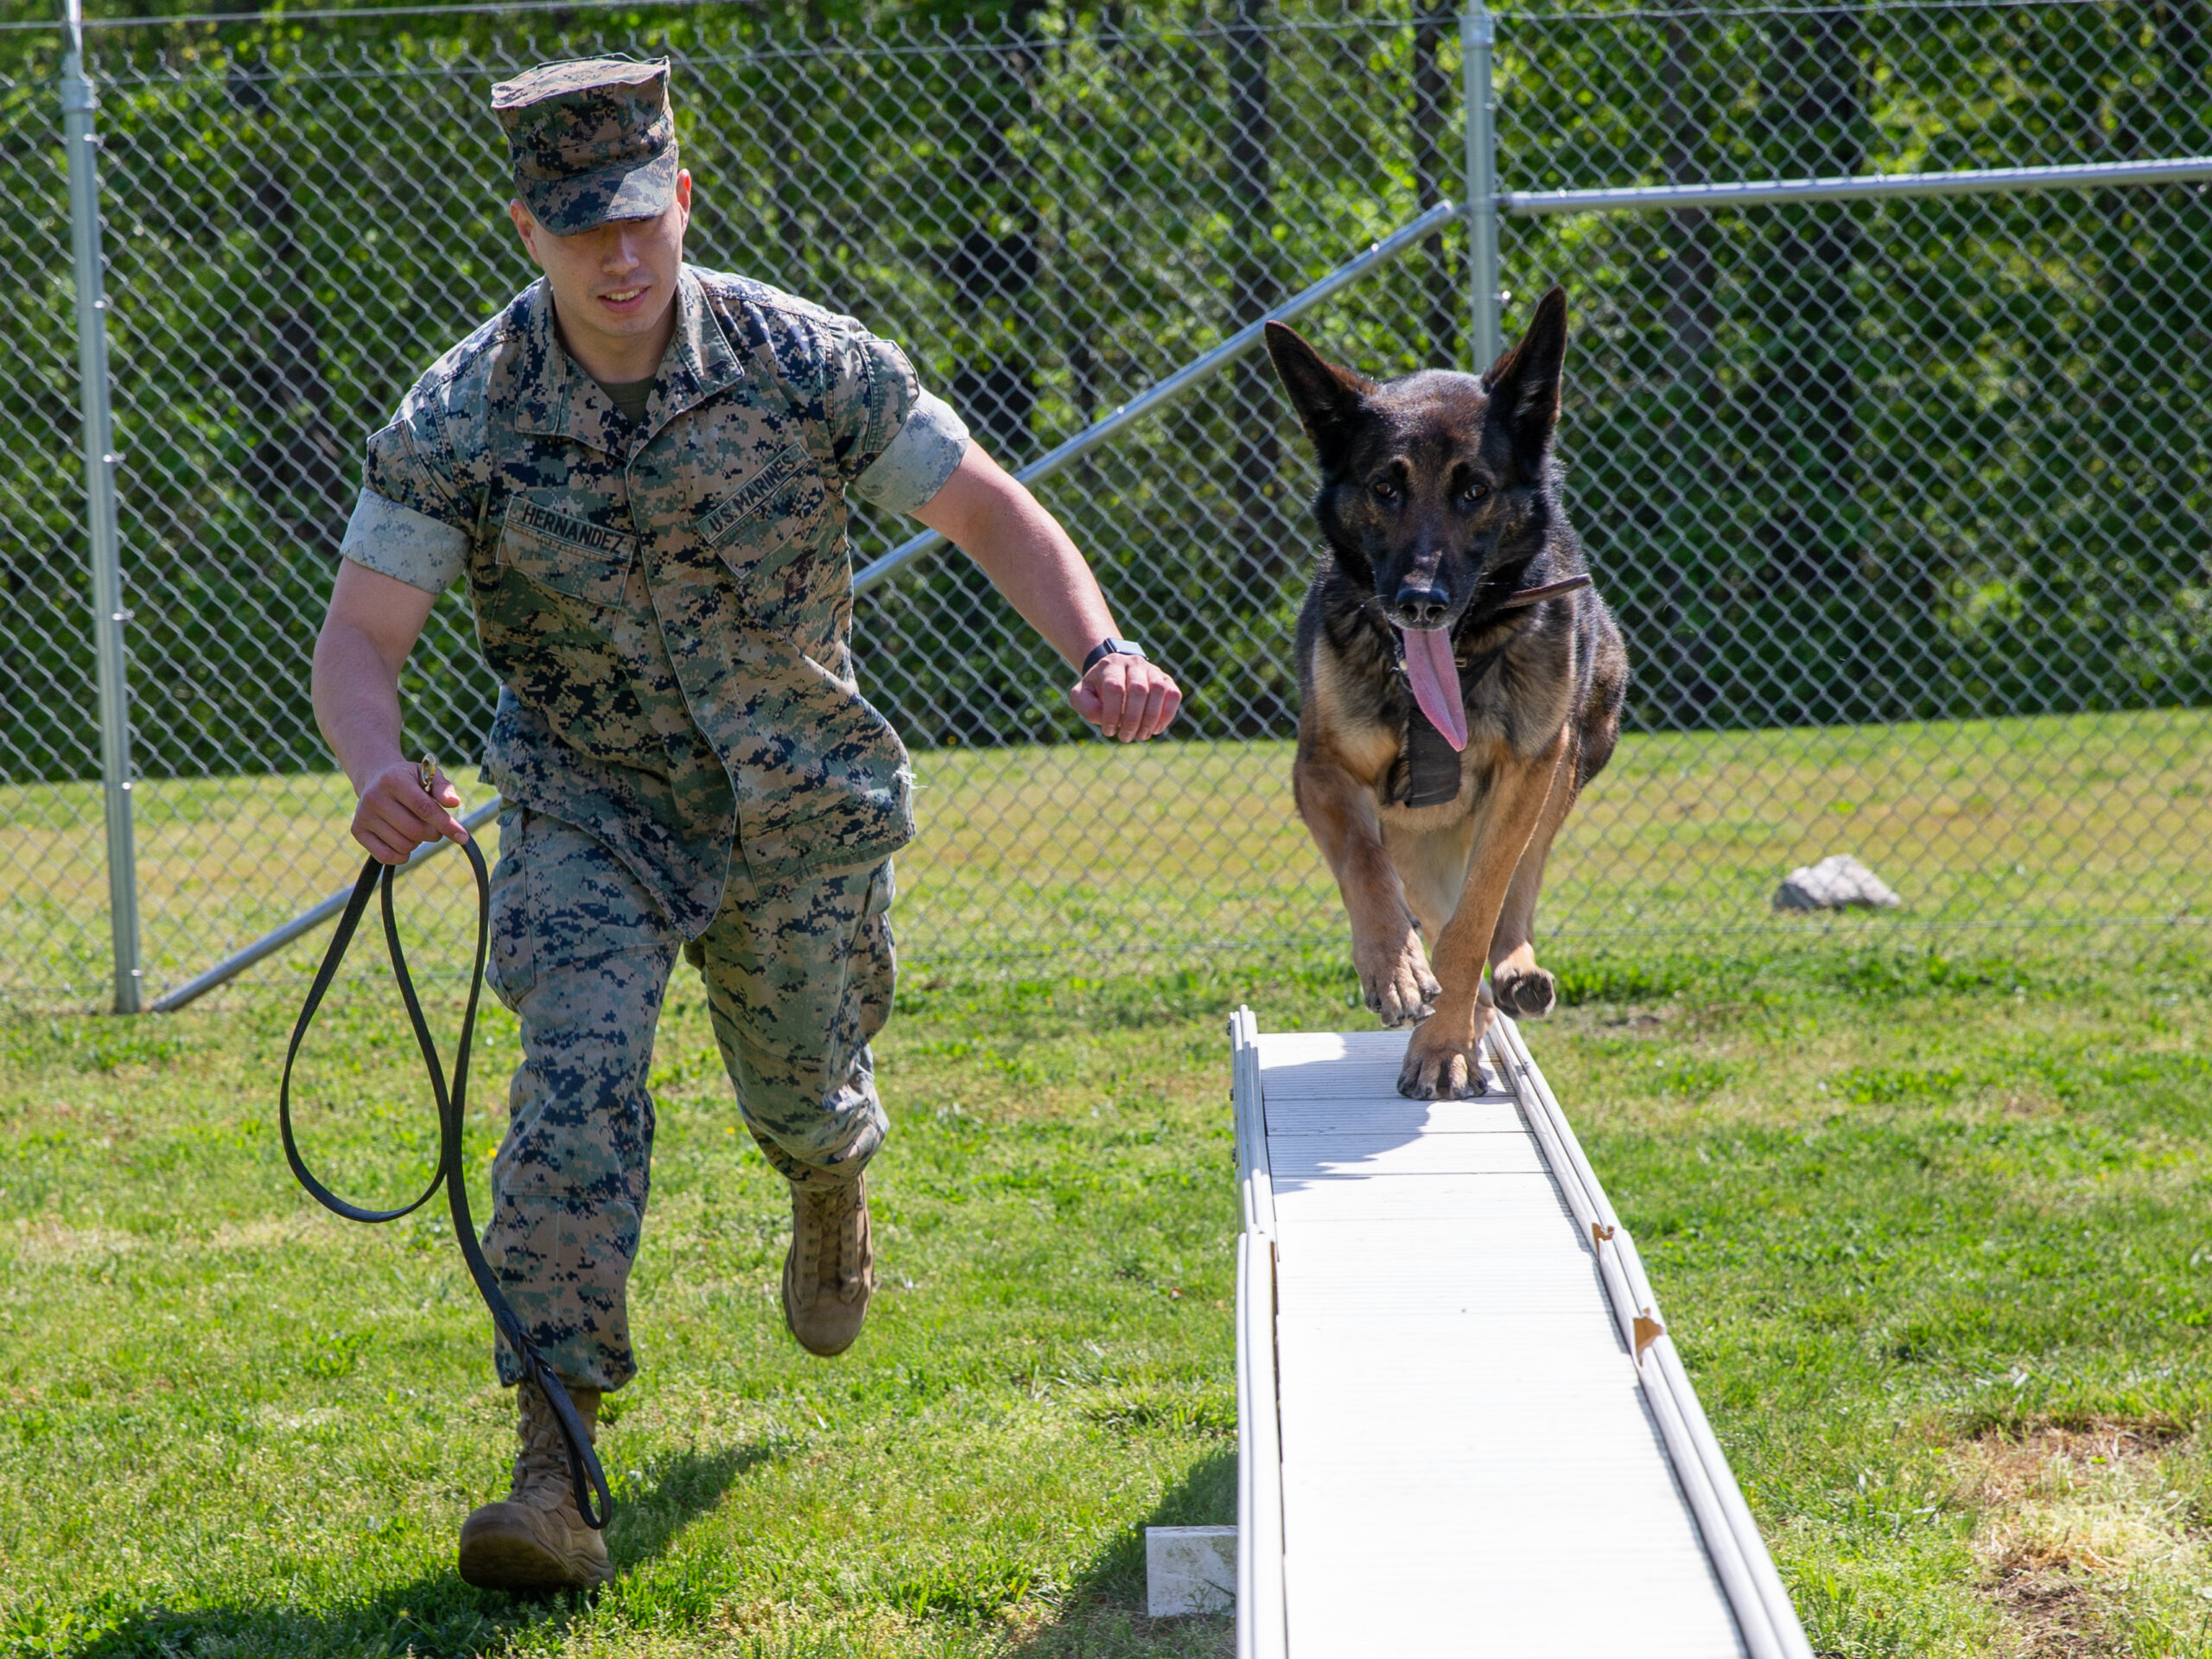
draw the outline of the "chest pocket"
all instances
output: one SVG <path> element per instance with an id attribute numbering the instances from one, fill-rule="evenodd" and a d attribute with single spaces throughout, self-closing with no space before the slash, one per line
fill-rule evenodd
<path id="1" fill-rule="evenodd" d="M 638 547 L 637 538 L 558 512 L 520 495 L 511 499 L 503 518 L 496 557 L 499 566 L 512 569 L 543 588 L 601 607 L 620 605 Z"/>
<path id="2" fill-rule="evenodd" d="M 815 549 L 829 498 L 819 474 L 803 445 L 794 443 L 782 449 L 753 475 L 697 514 L 693 524 L 702 542 L 714 550 L 751 594 L 760 596 L 780 589 L 777 579 L 791 563 Z"/>

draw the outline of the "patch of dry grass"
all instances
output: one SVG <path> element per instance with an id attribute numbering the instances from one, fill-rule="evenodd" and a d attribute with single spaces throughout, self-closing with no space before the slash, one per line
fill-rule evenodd
<path id="1" fill-rule="evenodd" d="M 2197 1438 L 2173 1423 L 2106 1421 L 2085 1427 L 2044 1426 L 2023 1432 L 1992 1432 L 1947 1450 L 1942 1463 L 1953 1484 L 1948 1499 L 1975 1515 L 1971 1541 L 1981 1590 L 1999 1610 L 2026 1659 L 2058 1659 L 2130 1651 L 2132 1627 L 2196 1598 L 2209 1576 L 2207 1545 L 2191 1477 L 2202 1454 Z M 2201 1645 L 2208 1630 L 2171 1632 Z M 2212 1626 L 2212 1601 L 2198 1623 Z"/>

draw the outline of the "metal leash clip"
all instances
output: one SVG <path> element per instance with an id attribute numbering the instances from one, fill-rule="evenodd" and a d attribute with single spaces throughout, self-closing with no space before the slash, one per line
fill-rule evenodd
<path id="1" fill-rule="evenodd" d="M 419 781 L 423 792 L 435 799 L 435 786 L 439 772 L 436 762 L 431 754 L 426 752 L 422 757 L 419 763 Z"/>

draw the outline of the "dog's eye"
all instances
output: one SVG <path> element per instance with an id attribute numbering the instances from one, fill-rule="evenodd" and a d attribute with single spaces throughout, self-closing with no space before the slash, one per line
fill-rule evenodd
<path id="1" fill-rule="evenodd" d="M 1371 487 L 1372 493 L 1378 500 L 1387 503 L 1395 501 L 1399 497 L 1400 492 L 1394 483 L 1387 480 L 1375 481 Z"/>
<path id="2" fill-rule="evenodd" d="M 1489 493 L 1488 486 L 1480 483 L 1470 483 L 1461 493 L 1460 498 L 1463 503 L 1471 505 L 1485 498 Z"/>

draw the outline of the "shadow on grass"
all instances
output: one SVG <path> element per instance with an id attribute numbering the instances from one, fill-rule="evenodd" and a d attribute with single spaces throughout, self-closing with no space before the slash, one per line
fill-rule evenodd
<path id="1" fill-rule="evenodd" d="M 108 1607 L 77 1612 L 79 1630 L 88 1611 L 99 1628 L 74 1637 L 67 1630 L 47 1632 L 39 1648 L 69 1659 L 184 1659 L 185 1656 L 220 1655 L 223 1659 L 308 1659 L 312 1656 L 417 1656 L 421 1659 L 461 1659 L 508 1647 L 524 1631 L 556 1637 L 589 1605 L 579 1595 L 525 1596 L 474 1589 L 450 1567 L 357 1599 L 314 1608 L 279 1604 L 217 1605 L 188 1609 Z M 618 1577 L 661 1554 L 691 1521 L 715 1507 L 728 1486 L 742 1473 L 782 1455 L 778 1441 L 757 1441 L 715 1451 L 683 1453 L 658 1462 L 651 1484 L 621 1501 L 607 1535 Z"/>
<path id="2" fill-rule="evenodd" d="M 1232 1525 L 1236 1520 L 1236 1453 L 1233 1440 L 1203 1457 L 1143 1519 L 1119 1533 L 1099 1551 L 1072 1581 L 1055 1618 L 1016 1647 L 1023 1659 L 1122 1659 L 1122 1656 L 1227 1654 L 1233 1643 L 1234 1618 L 1211 1616 L 1154 1621 L 1146 1617 L 1145 1529 L 1153 1526 Z"/>

